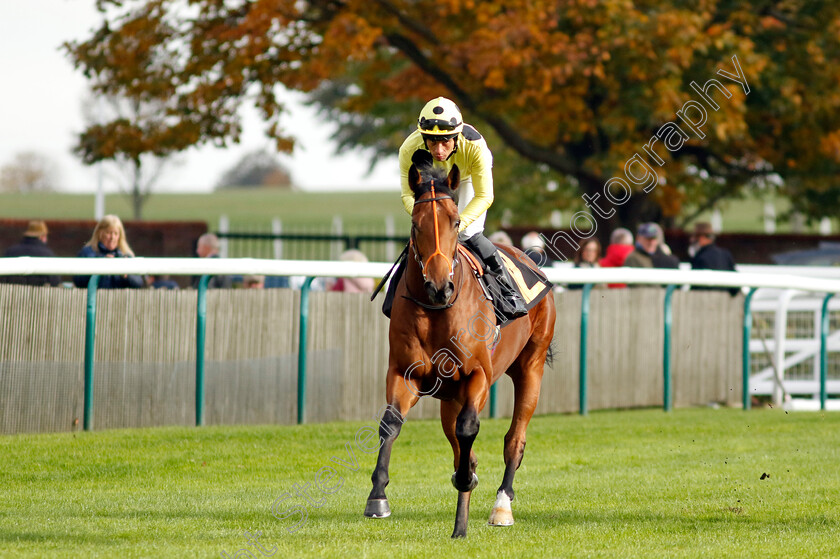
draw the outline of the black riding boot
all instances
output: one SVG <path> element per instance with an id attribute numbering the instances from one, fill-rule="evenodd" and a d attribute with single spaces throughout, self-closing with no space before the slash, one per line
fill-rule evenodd
<path id="1" fill-rule="evenodd" d="M 505 311 L 512 319 L 521 317 L 527 315 L 528 311 L 521 297 L 515 287 L 511 276 L 497 251 L 490 257 L 484 260 L 489 270 L 496 278 L 503 291 L 501 294 L 505 304 Z"/>
<path id="2" fill-rule="evenodd" d="M 463 243 L 479 255 L 490 273 L 494 276 L 502 290 L 501 297 L 501 309 L 508 318 L 513 319 L 525 316 L 528 312 L 524 302 L 514 286 L 514 282 L 504 264 L 496 246 L 480 232 L 467 239 Z"/>
<path id="3" fill-rule="evenodd" d="M 386 317 L 390 318 L 393 304 L 397 287 L 405 269 L 406 265 L 406 252 L 404 252 L 397 261 L 395 270 L 390 280 L 386 293 L 382 308 L 382 312 Z"/>

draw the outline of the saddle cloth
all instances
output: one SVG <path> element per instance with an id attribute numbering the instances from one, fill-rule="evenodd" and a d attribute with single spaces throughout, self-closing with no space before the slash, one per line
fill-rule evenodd
<path id="1" fill-rule="evenodd" d="M 525 262 L 509 255 L 506 251 L 499 248 L 498 252 L 528 310 L 532 309 L 554 286 L 539 269 L 534 269 Z M 485 288 L 492 293 L 498 293 L 500 289 L 495 278 L 492 274 L 485 274 L 483 263 L 478 256 L 474 255 L 466 246 L 459 244 L 458 250 Z M 492 297 L 497 306 L 500 297 Z"/>

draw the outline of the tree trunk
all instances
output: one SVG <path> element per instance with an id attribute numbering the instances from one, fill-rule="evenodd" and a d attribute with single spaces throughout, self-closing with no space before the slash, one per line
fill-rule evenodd
<path id="1" fill-rule="evenodd" d="M 605 181 L 598 181 L 586 178 L 579 179 L 584 194 L 587 198 L 582 198 L 587 205 L 590 213 L 594 219 L 597 229 L 596 233 L 592 236 L 598 239 L 603 247 L 608 246 L 611 233 L 618 227 L 622 226 L 622 222 L 619 211 L 616 211 L 621 208 L 616 206 L 606 198 L 603 193 L 603 186 Z M 588 198 L 591 202 L 587 203 Z"/>
<path id="2" fill-rule="evenodd" d="M 139 161 L 134 161 L 133 166 L 132 195 L 132 200 L 133 216 L 134 220 L 142 220 L 142 211 L 144 202 L 144 198 L 142 190 L 141 173 L 142 168 Z"/>
<path id="3" fill-rule="evenodd" d="M 634 234 L 639 224 L 646 222 L 660 222 L 663 218 L 661 208 L 651 198 L 648 194 L 642 191 L 633 191 L 629 199 L 621 204 L 613 204 L 604 194 L 604 185 L 606 181 L 601 182 L 583 178 L 580 180 L 590 214 L 593 216 L 598 230 L 593 236 L 597 237 L 604 247 L 608 246 L 611 234 L 615 229 L 622 227 L 626 228 Z"/>

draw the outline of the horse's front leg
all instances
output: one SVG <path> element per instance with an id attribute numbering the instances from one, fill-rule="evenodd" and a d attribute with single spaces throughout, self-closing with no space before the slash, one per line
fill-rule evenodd
<path id="1" fill-rule="evenodd" d="M 400 431 L 402 424 L 409 409 L 414 406 L 419 399 L 419 386 L 411 378 L 406 379 L 395 366 L 389 368 L 386 384 L 386 400 L 388 404 L 380 422 L 379 435 L 382 442 L 379 451 L 376 465 L 371 478 L 372 482 L 372 489 L 366 504 L 364 515 L 370 518 L 384 518 L 390 516 L 391 511 L 385 493 L 385 488 L 389 482 L 389 476 L 388 471 L 392 447 Z"/>
<path id="2" fill-rule="evenodd" d="M 456 514 L 455 525 L 452 538 L 466 537 L 471 491 L 478 485 L 478 479 L 476 473 L 477 459 L 472 451 L 472 447 L 480 428 L 479 414 L 486 402 L 489 391 L 489 383 L 483 369 L 479 367 L 471 373 L 466 381 L 465 390 L 465 402 L 455 422 L 455 434 L 459 447 L 457 468 L 452 477 L 452 483 L 459 492 Z"/>

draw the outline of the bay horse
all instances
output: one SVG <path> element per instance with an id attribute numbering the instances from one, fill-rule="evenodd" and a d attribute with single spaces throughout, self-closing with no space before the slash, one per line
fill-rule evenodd
<path id="1" fill-rule="evenodd" d="M 388 470 L 392 448 L 407 413 L 425 394 L 440 400 L 440 416 L 444 433 L 452 447 L 455 470 L 451 482 L 459 492 L 453 538 L 466 537 L 470 497 L 478 482 L 476 473 L 477 459 L 472 447 L 479 430 L 479 415 L 487 402 L 491 385 L 506 373 L 511 377 L 516 392 L 512 421 L 504 440 L 504 474 L 489 521 L 490 526 L 513 525 L 511 502 L 514 498 L 513 480 L 524 454 L 527 427 L 537 404 L 544 367 L 552 342 L 556 313 L 551 291 L 530 310 L 528 315 L 512 321 L 499 330 L 493 308 L 458 249 L 459 213 L 454 198 L 461 174 L 455 165 L 448 174 L 433 168 L 430 162 L 418 157 L 409 172 L 408 179 L 414 194 L 409 258 L 393 304 L 389 332 L 389 361 L 386 379 L 386 410 L 380 422 L 380 447 L 364 515 L 371 518 L 385 518 L 391 513 L 385 492 L 389 479 Z M 536 269 L 528 256 L 511 246 L 499 245 L 511 257 L 520 258 Z"/>

